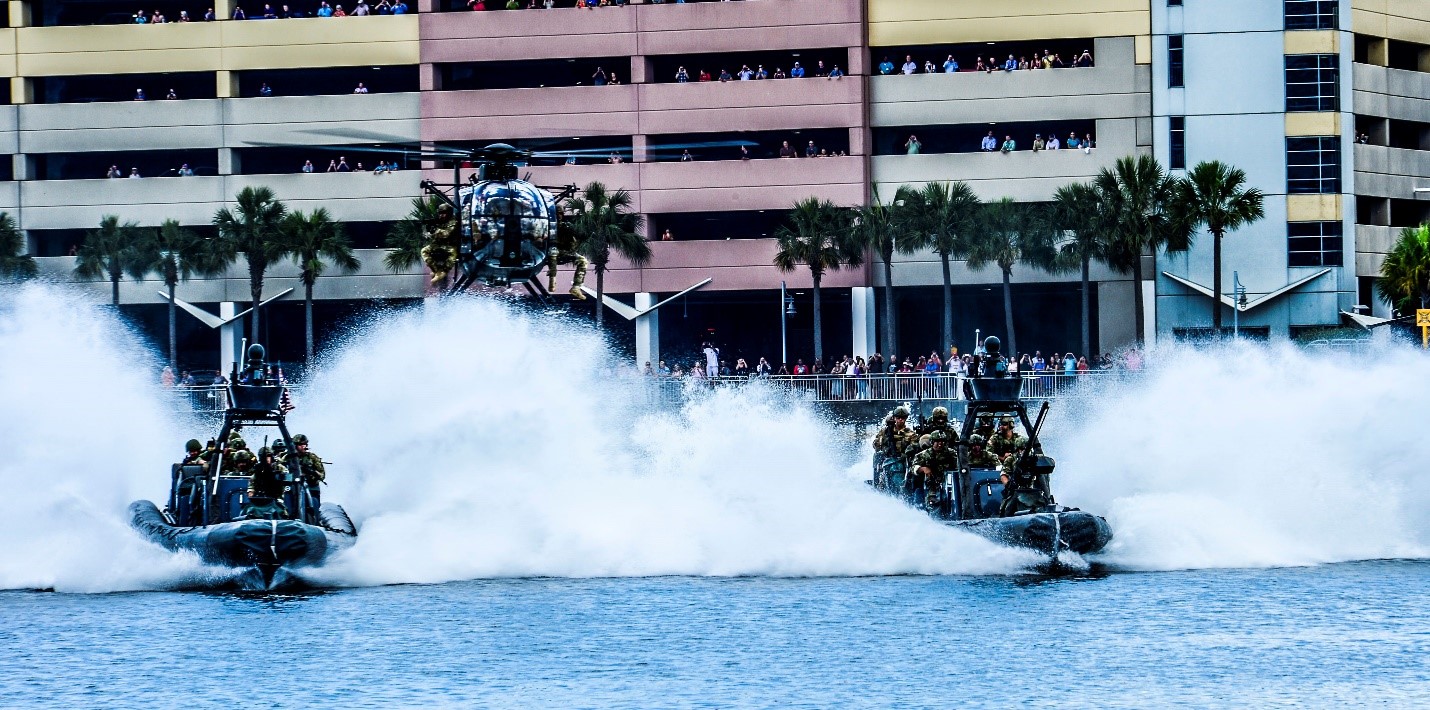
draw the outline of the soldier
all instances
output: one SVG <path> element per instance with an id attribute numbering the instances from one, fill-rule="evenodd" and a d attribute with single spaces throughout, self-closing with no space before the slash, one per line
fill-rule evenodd
<path id="1" fill-rule="evenodd" d="M 261 447 L 258 452 L 257 463 L 253 465 L 251 477 L 247 492 L 249 499 L 249 503 L 244 512 L 245 517 L 269 518 L 287 518 L 286 506 L 283 501 L 283 495 L 287 488 L 288 476 L 286 467 L 276 461 L 270 447 Z"/>
<path id="2" fill-rule="evenodd" d="M 426 266 L 432 273 L 431 285 L 435 286 L 446 281 L 451 271 L 455 268 L 460 244 L 455 215 L 450 205 L 444 203 L 438 208 L 437 217 L 431 223 L 423 225 L 427 236 L 427 243 L 421 250 L 421 256 Z"/>
<path id="3" fill-rule="evenodd" d="M 983 436 L 986 440 L 994 435 L 994 418 L 992 414 L 987 412 L 983 412 L 978 415 L 975 421 L 974 433 Z"/>
<path id="4" fill-rule="evenodd" d="M 301 478 L 306 487 L 313 506 L 320 507 L 320 484 L 325 481 L 325 468 L 320 456 L 309 450 L 309 438 L 303 434 L 297 434 L 292 439 L 295 450 L 285 461 Z"/>
<path id="5" fill-rule="evenodd" d="M 1019 453 L 1025 448 L 1028 442 L 1027 438 L 1015 432 L 1013 418 L 1005 417 L 1000 420 L 998 431 L 989 447 L 1001 460 L 1005 461 Z"/>
<path id="6" fill-rule="evenodd" d="M 919 427 L 917 432 L 920 436 L 919 445 L 925 447 L 930 446 L 930 435 L 936 431 L 941 431 L 948 435 L 947 445 L 950 450 L 957 445 L 959 438 L 956 425 L 950 422 L 947 408 L 940 406 L 933 409 L 930 418 Z"/>
<path id="7" fill-rule="evenodd" d="M 204 454 L 205 453 L 203 447 L 197 439 L 191 439 L 186 442 L 186 455 L 179 465 L 184 466 L 198 465 L 207 469 L 208 461 Z"/>
<path id="8" fill-rule="evenodd" d="M 236 472 L 240 458 L 245 459 L 250 465 L 252 461 L 252 454 L 242 437 L 234 433 L 230 437 L 223 456 L 223 472 Z M 248 475 L 244 473 L 235 475 Z"/>
<path id="9" fill-rule="evenodd" d="M 958 469 L 957 455 L 949 446 L 950 437 L 942 430 L 929 433 L 930 447 L 915 456 L 912 463 L 926 497 L 925 504 L 930 508 L 935 507 L 939 501 L 942 482 L 946 471 Z"/>
<path id="10" fill-rule="evenodd" d="M 216 439 L 209 439 L 207 442 L 201 455 L 202 459 L 206 465 L 210 464 L 215 458 L 221 454 Z"/>
<path id="11" fill-rule="evenodd" d="M 1000 481 L 1004 484 L 1003 498 L 1000 508 L 1000 517 L 1007 517 L 1023 511 L 1035 511 L 1048 504 L 1050 499 L 1046 493 L 1047 483 L 1045 477 L 1037 475 L 1026 466 L 1021 465 L 1024 457 L 1020 450 L 1008 458 L 1004 463 Z M 1038 459 L 1038 454 L 1031 452 L 1027 454 L 1030 464 Z"/>
<path id="12" fill-rule="evenodd" d="M 968 469 L 994 469 L 999 468 L 998 458 L 985 449 L 986 440 L 981 434 L 972 434 L 968 441 L 969 451 L 966 463 Z"/>
<path id="13" fill-rule="evenodd" d="M 548 252 L 547 269 L 548 280 L 547 291 L 553 293 L 556 289 L 557 264 L 574 264 L 572 287 L 569 292 L 576 300 L 584 300 L 585 296 L 580 287 L 584 284 L 588 262 L 587 258 L 578 253 L 579 245 L 572 230 L 564 226 L 558 226 L 555 244 L 551 246 Z"/>
<path id="14" fill-rule="evenodd" d="M 877 453 L 882 457 L 882 461 L 875 462 L 880 466 L 881 475 L 879 483 L 889 490 L 902 491 L 905 484 L 902 459 L 909 449 L 917 440 L 917 434 L 905 425 L 910 414 L 905 407 L 898 407 L 885 419 L 885 425 L 875 437 L 873 446 Z M 888 469 L 887 475 L 882 473 Z"/>

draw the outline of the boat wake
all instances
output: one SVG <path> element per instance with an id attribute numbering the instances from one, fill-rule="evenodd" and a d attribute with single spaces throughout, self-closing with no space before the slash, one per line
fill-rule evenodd
<path id="1" fill-rule="evenodd" d="M 329 352 L 300 396 L 290 421 L 332 465 L 325 499 L 342 500 L 362 531 L 356 546 L 326 567 L 303 572 L 305 583 L 322 586 L 430 583 L 491 577 L 720 576 L 844 576 L 911 574 L 1014 574 L 1036 569 L 1039 558 L 939 524 L 864 486 L 867 459 L 845 430 L 759 386 L 710 394 L 676 409 L 654 407 L 639 379 L 584 325 L 523 313 L 491 300 L 460 298 L 374 317 Z M 1060 463 L 1053 483 L 1061 501 L 1108 516 L 1117 535 L 1107 552 L 1086 562 L 1126 569 L 1291 565 L 1425 554 L 1430 479 L 1417 475 L 1427 445 L 1401 436 L 1398 423 L 1412 421 L 1421 392 L 1404 373 L 1424 366 L 1417 354 L 1387 351 L 1377 361 L 1358 364 L 1286 350 L 1249 349 L 1222 353 L 1164 353 L 1161 371 L 1054 410 L 1045 439 Z M 173 414 L 154 385 L 160 364 L 106 309 L 53 286 L 31 285 L 0 294 L 0 423 L 9 451 L 0 461 L 0 515 L 15 523 L 0 528 L 0 588 L 50 588 L 67 591 L 189 588 L 231 582 L 232 571 L 203 568 L 192 555 L 168 553 L 131 532 L 123 515 L 129 500 L 164 496 L 168 466 L 186 438 L 207 432 Z"/>

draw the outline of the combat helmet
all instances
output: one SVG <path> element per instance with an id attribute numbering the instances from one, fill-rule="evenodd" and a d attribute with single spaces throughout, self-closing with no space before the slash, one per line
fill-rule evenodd
<path id="1" fill-rule="evenodd" d="M 265 446 L 259 449 L 257 453 L 257 458 L 261 461 L 266 458 L 274 456 L 271 447 Z"/>
<path id="2" fill-rule="evenodd" d="M 980 434 L 972 434 L 968 440 L 968 444 L 970 447 L 975 446 L 982 446 L 986 444 L 986 438 Z"/>
<path id="3" fill-rule="evenodd" d="M 1010 417 L 1005 416 L 1001 418 L 999 422 L 999 426 L 1007 426 L 1011 427 L 1014 426 L 1014 420 Z"/>
<path id="4" fill-rule="evenodd" d="M 893 418 L 902 418 L 907 419 L 910 415 L 910 411 L 905 407 L 901 406 L 896 408 L 890 413 Z"/>
<path id="5" fill-rule="evenodd" d="M 196 439 L 191 439 L 186 442 L 185 447 L 186 451 L 192 453 L 196 453 L 203 450 L 202 444 Z"/>
<path id="6" fill-rule="evenodd" d="M 229 438 L 229 446 L 233 449 L 247 449 L 246 442 L 240 437 L 234 436 Z"/>
<path id="7" fill-rule="evenodd" d="M 235 464 L 242 463 L 251 463 L 253 459 L 252 454 L 246 450 L 242 450 L 233 454 L 232 459 Z"/>
<path id="8" fill-rule="evenodd" d="M 947 408 L 942 406 L 938 406 L 933 409 L 931 415 L 931 419 L 947 419 L 949 415 L 949 412 Z"/>
<path id="9" fill-rule="evenodd" d="M 936 430 L 927 435 L 930 443 L 949 440 L 946 432 L 942 430 Z"/>
<path id="10" fill-rule="evenodd" d="M 297 434 L 292 437 L 292 442 L 295 446 L 302 445 L 307 445 L 309 441 L 308 437 L 304 434 Z"/>

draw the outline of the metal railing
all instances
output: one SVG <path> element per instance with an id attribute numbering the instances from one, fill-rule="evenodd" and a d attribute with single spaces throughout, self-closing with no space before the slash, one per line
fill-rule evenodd
<path id="1" fill-rule="evenodd" d="M 754 383 L 784 390 L 801 399 L 824 402 L 855 401 L 874 401 L 897 402 L 920 400 L 953 400 L 964 399 L 962 375 L 947 373 L 886 373 L 859 376 L 839 375 L 811 375 L 755 377 L 720 377 L 648 378 L 646 383 L 660 392 L 662 399 L 675 400 L 690 394 L 714 389 L 745 386 Z M 1021 397 L 1034 400 L 1057 399 L 1081 384 L 1115 375 L 1114 371 L 1091 370 L 1073 373 L 1052 372 L 1020 374 L 1022 380 Z"/>
<path id="2" fill-rule="evenodd" d="M 165 390 L 166 394 L 172 399 L 176 410 L 198 414 L 222 414 L 227 406 L 227 385 L 208 385 L 206 386 L 174 386 Z"/>

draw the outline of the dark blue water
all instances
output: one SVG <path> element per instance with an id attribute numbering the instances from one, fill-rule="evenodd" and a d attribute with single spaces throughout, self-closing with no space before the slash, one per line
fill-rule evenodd
<path id="1" fill-rule="evenodd" d="M 1430 562 L 1368 562 L 1289 569 L 1200 571 L 1051 579 L 1029 577 L 526 579 L 258 595 L 207 592 L 102 594 L 0 593 L 0 706 L 101 707 L 438 707 L 442 706 L 653 707 L 981 707 L 1334 706 L 1426 707 L 1430 701 Z"/>

